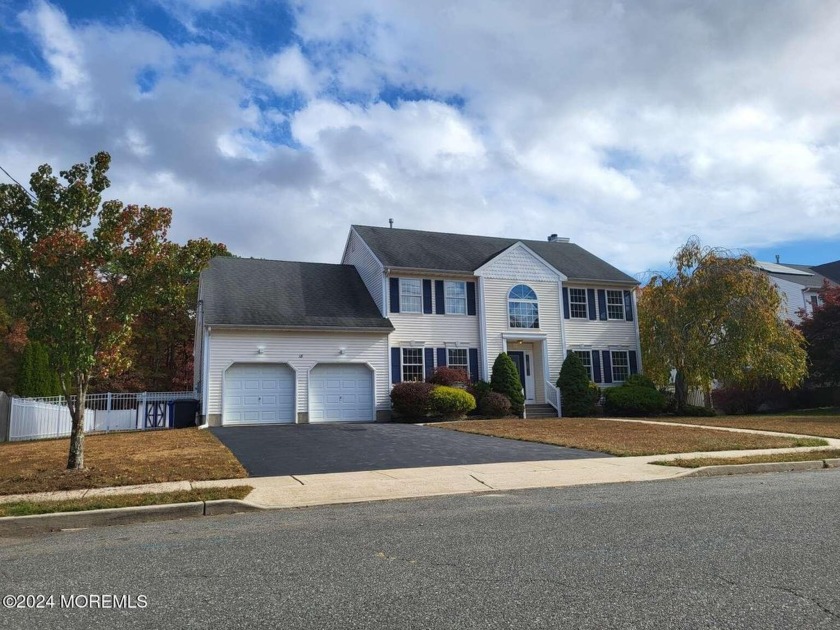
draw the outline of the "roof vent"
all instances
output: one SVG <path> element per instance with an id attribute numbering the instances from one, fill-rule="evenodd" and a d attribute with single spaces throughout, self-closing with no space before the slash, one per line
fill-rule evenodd
<path id="1" fill-rule="evenodd" d="M 566 243 L 570 242 L 570 237 L 559 237 L 556 233 L 548 236 L 547 238 L 548 242 L 557 243 Z"/>
<path id="2" fill-rule="evenodd" d="M 777 264 L 781 263 L 780 262 L 780 255 L 778 254 L 775 255 L 776 263 Z"/>

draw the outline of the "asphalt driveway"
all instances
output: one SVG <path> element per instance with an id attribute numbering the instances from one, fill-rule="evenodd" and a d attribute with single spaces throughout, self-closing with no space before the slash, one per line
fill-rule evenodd
<path id="1" fill-rule="evenodd" d="M 237 457 L 251 476 L 276 476 L 490 463 L 548 460 L 562 460 L 610 456 L 601 453 L 464 433 L 437 428 L 406 424 L 325 424 L 224 427 L 210 429 Z"/>

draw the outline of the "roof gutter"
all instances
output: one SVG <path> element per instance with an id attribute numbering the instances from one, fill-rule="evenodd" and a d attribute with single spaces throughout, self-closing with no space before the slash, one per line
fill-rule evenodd
<path id="1" fill-rule="evenodd" d="M 374 333 L 389 333 L 394 331 L 393 326 L 387 327 L 383 326 L 371 327 L 305 326 L 258 325 L 228 324 L 220 324 L 216 323 L 211 325 L 213 328 L 230 330 L 232 329 L 245 330 L 263 330 L 283 332 L 348 332 L 363 333 L 367 332 Z"/>

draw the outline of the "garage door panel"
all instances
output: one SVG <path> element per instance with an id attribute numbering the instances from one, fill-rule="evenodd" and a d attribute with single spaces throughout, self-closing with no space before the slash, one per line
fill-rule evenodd
<path id="1" fill-rule="evenodd" d="M 286 364 L 244 365 L 234 365 L 225 372 L 225 380 L 223 424 L 245 424 L 290 423 L 294 422 L 295 398 L 294 394 L 295 380 L 294 373 Z"/>
<path id="2" fill-rule="evenodd" d="M 320 364 L 310 371 L 309 414 L 310 422 L 337 422 L 370 421 L 374 419 L 373 394 L 373 374 L 367 366 L 359 364 L 350 364 L 338 365 Z"/>

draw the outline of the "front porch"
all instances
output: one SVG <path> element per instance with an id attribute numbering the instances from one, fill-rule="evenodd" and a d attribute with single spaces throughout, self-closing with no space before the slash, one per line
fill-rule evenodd
<path id="1" fill-rule="evenodd" d="M 560 416 L 559 403 L 559 393 L 553 381 L 549 367 L 548 344 L 546 335 L 533 333 L 505 333 L 503 337 L 503 351 L 509 355 L 518 369 L 524 390 L 526 410 L 530 407 L 534 412 L 534 417 L 548 417 L 546 405 L 554 409 L 556 416 Z"/>

